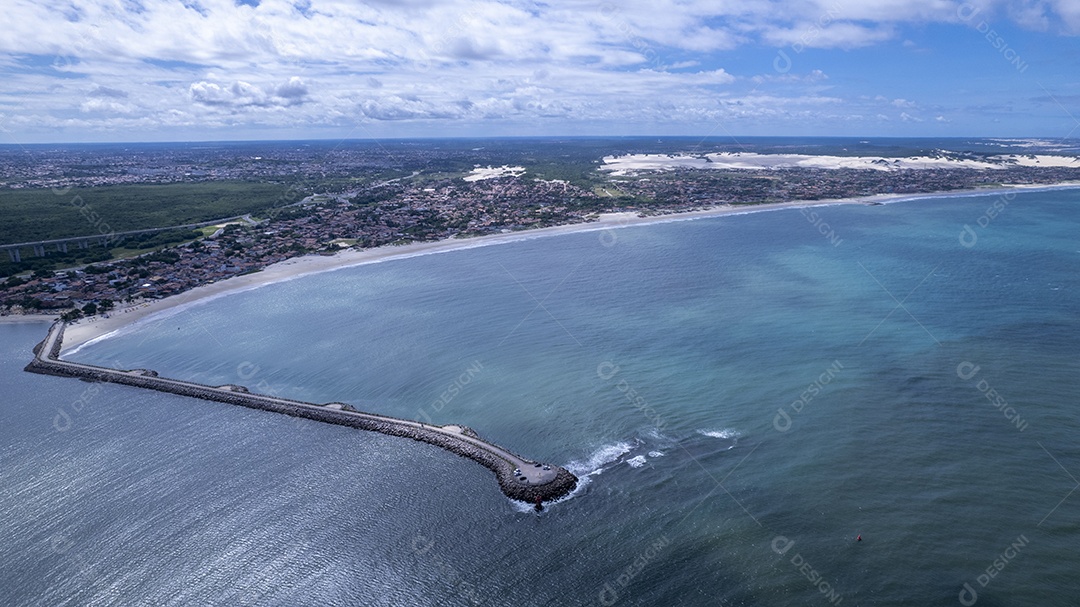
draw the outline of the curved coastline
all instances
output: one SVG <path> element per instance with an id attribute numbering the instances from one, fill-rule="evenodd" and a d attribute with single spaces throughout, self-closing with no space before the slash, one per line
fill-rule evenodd
<path id="1" fill-rule="evenodd" d="M 190 308 L 225 296 L 311 275 L 376 263 L 482 247 L 513 243 L 568 234 L 613 230 L 637 226 L 684 221 L 733 215 L 743 215 L 787 209 L 862 204 L 890 204 L 936 198 L 971 197 L 1080 188 L 1079 182 L 1064 182 L 1058 184 L 1036 185 L 1007 185 L 1000 187 L 911 194 L 880 194 L 852 198 L 809 200 L 734 206 L 726 205 L 701 210 L 641 216 L 636 212 L 604 213 L 595 221 L 461 239 L 449 239 L 359 250 L 348 250 L 332 255 L 308 255 L 287 260 L 266 267 L 262 271 L 204 285 L 162 299 L 145 302 L 133 308 L 115 311 L 107 318 L 84 319 L 68 326 L 64 355 L 72 355 L 84 346 L 115 334 L 118 330 L 169 317 Z"/>
<path id="2" fill-rule="evenodd" d="M 481 464 L 493 472 L 503 493 L 511 499 L 531 503 L 557 500 L 571 493 L 578 484 L 578 478 L 562 467 L 529 460 L 482 439 L 471 428 L 456 425 L 434 426 L 413 421 L 357 411 L 344 403 L 328 403 L 323 405 L 252 393 L 246 387 L 234 385 L 212 386 L 160 377 L 156 372 L 147 369 L 119 370 L 62 360 L 59 355 L 63 347 L 64 323 L 56 322 L 51 326 L 45 339 L 34 348 L 34 359 L 24 368 L 28 372 L 100 382 L 108 382 L 262 410 L 411 439 L 436 446 Z"/>

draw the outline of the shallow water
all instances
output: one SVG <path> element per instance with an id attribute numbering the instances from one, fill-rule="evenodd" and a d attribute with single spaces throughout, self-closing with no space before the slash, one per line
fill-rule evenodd
<path id="1" fill-rule="evenodd" d="M 504 499 L 488 470 L 427 445 L 193 399 L 21 373 L 45 326 L 0 326 L 6 398 L 0 507 L 10 514 L 1 539 L 5 565 L 0 595 L 3 604 L 305 605 L 406 604 L 845 605 L 958 604 L 965 582 L 977 592 L 979 605 L 1071 605 L 1078 589 L 1074 579 L 1080 452 L 1075 446 L 1080 297 L 1077 269 L 1080 192 L 1020 193 L 984 227 L 977 222 L 997 196 L 919 200 L 877 207 L 845 206 L 771 212 L 561 236 L 338 270 L 227 297 L 128 330 L 79 351 L 78 360 L 215 384 L 239 383 L 260 391 L 318 402 L 343 401 L 373 412 L 468 426 L 513 451 L 566 465 L 585 479 L 582 490 L 539 516 Z M 964 224 L 976 231 L 974 247 L 960 244 Z M 71 418 L 69 430 L 53 426 L 58 408 Z"/>

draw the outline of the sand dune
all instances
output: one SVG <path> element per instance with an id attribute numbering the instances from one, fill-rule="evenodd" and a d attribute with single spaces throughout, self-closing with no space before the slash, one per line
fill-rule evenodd
<path id="1" fill-rule="evenodd" d="M 889 157 L 813 155 L 797 154 L 762 154 L 750 152 L 725 152 L 700 155 L 635 154 L 624 156 L 606 156 L 600 168 L 615 175 L 625 175 L 640 171 L 669 170 L 679 168 L 710 169 L 736 169 L 757 170 L 787 168 L 847 169 L 866 169 L 883 171 L 905 169 L 934 169 L 963 168 L 989 170 L 1005 169 L 1011 166 L 1080 167 L 1080 159 L 1073 156 L 1035 155 L 999 155 L 980 160 L 945 154 L 935 156 Z"/>

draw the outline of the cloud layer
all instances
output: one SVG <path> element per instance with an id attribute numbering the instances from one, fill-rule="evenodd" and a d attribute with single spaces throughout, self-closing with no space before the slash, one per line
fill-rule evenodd
<path id="1" fill-rule="evenodd" d="M 964 108 L 927 107 L 904 92 L 855 87 L 836 72 L 889 45 L 913 56 L 934 46 L 934 39 L 915 42 L 906 37 L 929 27 L 947 27 L 1000 69 L 1003 51 L 979 29 L 984 23 L 1018 32 L 1005 42 L 1022 55 L 1021 43 L 1038 39 L 1074 47 L 1080 28 L 1080 4 L 1072 0 L 878 0 L 813 0 L 807 3 L 772 0 L 663 0 L 646 2 L 374 0 L 364 3 L 341 0 L 71 0 L 41 3 L 36 0 L 7 0 L 5 28 L 0 29 L 0 68 L 6 85 L 0 91 L 0 125 L 11 139 L 113 139 L 134 129 L 162 137 L 196 131 L 212 138 L 263 132 L 324 135 L 517 134 L 600 132 L 743 132 L 772 124 L 799 127 L 861 121 L 864 133 L 884 123 L 957 124 L 947 114 Z"/>

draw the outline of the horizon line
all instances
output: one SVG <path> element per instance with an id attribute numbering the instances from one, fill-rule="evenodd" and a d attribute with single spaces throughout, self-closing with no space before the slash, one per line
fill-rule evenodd
<path id="1" fill-rule="evenodd" d="M 364 142 L 377 143 L 383 141 L 484 141 L 511 140 L 553 140 L 558 139 L 591 140 L 686 139 L 703 141 L 727 140 L 737 145 L 740 140 L 785 139 L 821 139 L 916 140 L 920 139 L 959 140 L 967 139 L 1008 140 L 1043 139 L 1060 142 L 1080 141 L 1080 137 L 1063 137 L 1040 135 L 1008 136 L 1004 135 L 906 135 L 902 136 L 890 135 L 713 135 L 704 136 L 693 135 L 510 135 L 488 136 L 370 137 L 364 138 L 352 137 L 340 138 L 224 139 L 102 141 L 62 141 L 27 143 L 1 142 L 0 147 L 11 147 L 85 145 L 143 145 L 208 144 L 231 144 L 303 142 Z"/>

